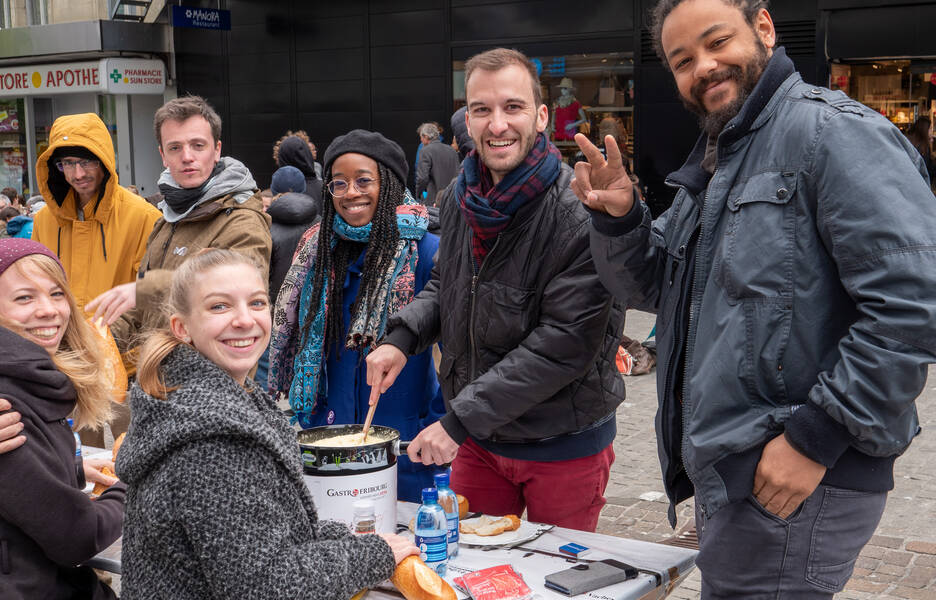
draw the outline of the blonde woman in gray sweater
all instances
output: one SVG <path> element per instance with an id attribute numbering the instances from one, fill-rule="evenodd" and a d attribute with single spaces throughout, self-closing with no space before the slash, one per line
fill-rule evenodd
<path id="1" fill-rule="evenodd" d="M 169 295 L 171 310 L 169 331 L 155 332 L 141 350 L 137 382 L 131 392 L 131 425 L 117 461 L 117 475 L 128 485 L 124 527 L 122 598 L 127 600 L 164 598 L 176 600 L 214 598 L 305 598 L 346 600 L 359 590 L 389 578 L 400 559 L 419 551 L 406 539 L 392 534 L 354 536 L 340 523 L 319 520 L 303 476 L 295 434 L 269 397 L 246 377 L 267 345 L 271 324 L 266 284 L 259 270 L 243 256 L 227 250 L 207 250 L 192 257 L 175 272 Z"/>

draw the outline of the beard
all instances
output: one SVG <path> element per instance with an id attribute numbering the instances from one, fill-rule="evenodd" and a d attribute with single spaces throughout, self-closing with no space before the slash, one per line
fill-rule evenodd
<path id="1" fill-rule="evenodd" d="M 698 116 L 700 128 L 710 136 L 717 136 L 729 121 L 737 115 L 757 84 L 769 60 L 767 49 L 760 39 L 755 38 L 755 51 L 751 59 L 741 66 L 733 65 L 715 72 L 694 84 L 690 91 L 690 98 L 681 97 L 684 106 Z M 712 85 L 727 80 L 736 81 L 739 93 L 735 99 L 715 110 L 709 111 L 704 108 L 703 97 L 706 89 Z"/>

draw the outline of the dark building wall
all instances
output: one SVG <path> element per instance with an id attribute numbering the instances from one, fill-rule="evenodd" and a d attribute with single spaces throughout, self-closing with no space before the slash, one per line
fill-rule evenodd
<path id="1" fill-rule="evenodd" d="M 231 32 L 174 29 L 179 92 L 204 95 L 218 110 L 223 120 L 223 153 L 244 160 L 261 186 L 268 186 L 274 167 L 271 155 L 273 142 L 288 129 L 304 129 L 318 146 L 320 161 L 329 142 L 336 136 L 358 127 L 378 130 L 402 145 L 412 163 L 418 143 L 416 127 L 424 121 L 438 121 L 450 135 L 449 121 L 452 110 L 452 62 L 503 44 L 536 55 L 558 55 L 577 52 L 629 51 L 633 49 L 633 3 L 616 0 L 591 0 L 586 11 L 570 6 L 567 0 L 375 0 L 309 1 L 221 0 L 220 8 L 232 10 Z M 219 7 L 218 0 L 186 1 L 186 6 Z"/>
<path id="2" fill-rule="evenodd" d="M 894 58 L 905 57 L 936 57 L 936 37 L 931 32 L 936 19 L 936 5 L 932 2 L 923 3 L 903 2 L 875 2 L 873 6 L 853 0 L 849 2 L 840 0 L 820 2 L 828 34 L 827 51 L 830 59 Z"/>
<path id="3" fill-rule="evenodd" d="M 656 57 L 650 39 L 648 12 L 655 0 L 596 0 L 571 9 L 567 0 L 370 0 L 310 1 L 220 0 L 220 7 L 232 10 L 232 31 L 224 32 L 175 28 L 176 72 L 180 92 L 202 94 L 217 107 L 224 120 L 223 151 L 246 162 L 262 186 L 268 185 L 273 169 L 271 144 L 288 129 L 305 129 L 319 146 L 320 158 L 331 139 L 355 127 L 377 129 L 399 142 L 412 162 L 418 142 L 415 131 L 420 122 L 433 120 L 447 127 L 452 107 L 452 60 L 463 60 L 484 49 L 504 45 L 542 56 L 588 52 L 635 51 L 635 164 L 638 175 L 651 189 L 655 212 L 668 205 L 673 192 L 662 183 L 666 174 L 679 167 L 699 133 L 696 122 L 679 101 L 670 74 Z M 827 49 L 829 59 L 894 56 L 936 56 L 936 37 L 929 34 L 928 25 L 936 20 L 936 3 L 922 0 L 775 0 L 770 7 L 782 44 L 805 79 L 821 85 L 828 81 Z M 187 0 L 185 5 L 218 6 L 218 0 Z"/>

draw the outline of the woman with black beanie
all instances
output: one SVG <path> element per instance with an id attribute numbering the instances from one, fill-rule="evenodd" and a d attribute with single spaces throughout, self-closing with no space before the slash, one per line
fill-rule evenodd
<path id="1" fill-rule="evenodd" d="M 427 233 L 428 220 L 425 207 L 415 201 L 404 185 L 408 168 L 402 148 L 379 133 L 357 129 L 335 139 L 325 153 L 323 219 L 305 233 L 276 300 L 270 356 L 270 390 L 287 393 L 297 421 L 305 428 L 330 424 L 362 423 L 367 413 L 370 389 L 366 382 L 365 357 L 382 336 L 388 317 L 410 302 L 429 280 L 438 243 L 437 236 Z M 413 356 L 377 408 L 373 423 L 399 429 L 402 439 L 410 439 L 445 413 L 430 351 Z M 398 499 L 418 502 L 421 488 L 432 486 L 433 469 L 399 457 Z"/>

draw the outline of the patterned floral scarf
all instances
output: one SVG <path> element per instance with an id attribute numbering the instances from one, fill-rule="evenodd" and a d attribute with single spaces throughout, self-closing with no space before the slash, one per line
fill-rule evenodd
<path id="1" fill-rule="evenodd" d="M 273 316 L 273 334 L 271 339 L 269 382 L 271 392 L 288 392 L 290 404 L 301 424 L 304 414 L 314 414 L 319 396 L 327 395 L 327 386 L 323 382 L 325 326 L 329 309 L 342 307 L 327 307 L 328 286 L 336 284 L 330 276 L 324 283 L 318 309 L 306 339 L 301 340 L 301 328 L 311 307 L 314 261 L 318 250 L 320 224 L 316 224 L 303 235 L 279 293 Z M 353 315 L 345 342 L 345 348 L 358 350 L 366 355 L 383 335 L 388 317 L 412 301 L 415 295 L 415 275 L 418 259 L 417 243 L 426 233 L 428 226 L 428 213 L 425 207 L 415 201 L 407 189 L 403 204 L 395 209 L 400 237 L 394 258 L 384 276 L 373 304 L 365 301 L 357 315 Z M 330 243 L 333 249 L 338 238 L 367 243 L 372 224 L 353 228 L 336 214 Z"/>
<path id="2" fill-rule="evenodd" d="M 465 159 L 456 184 L 456 193 L 461 211 L 472 231 L 472 251 L 476 269 L 480 267 L 481 263 L 496 241 L 497 237 L 509 224 L 514 214 L 524 205 L 544 193 L 558 177 L 560 172 L 561 155 L 557 147 L 549 142 L 543 133 L 539 133 L 527 157 L 495 186 L 490 172 L 480 160 L 477 150 L 472 150 Z"/>

